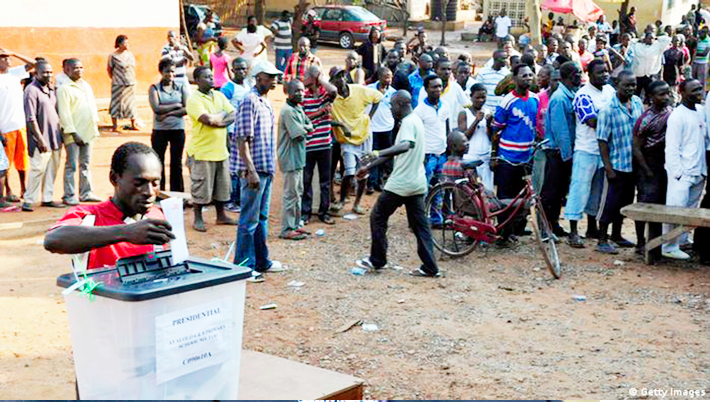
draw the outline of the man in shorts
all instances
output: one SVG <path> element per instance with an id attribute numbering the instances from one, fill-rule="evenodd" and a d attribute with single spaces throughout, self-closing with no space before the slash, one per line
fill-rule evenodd
<path id="1" fill-rule="evenodd" d="M 3 143 L 9 164 L 7 171 L 14 165 L 19 175 L 21 187 L 21 194 L 25 194 L 25 173 L 29 166 L 29 159 L 27 145 L 23 90 L 21 81 L 30 77 L 28 71 L 34 68 L 34 61 L 22 55 L 0 48 L 0 134 L 3 138 Z M 8 179 L 4 184 L 7 200 L 13 202 L 19 201 L 18 197 L 12 193 Z M 11 67 L 11 57 L 21 60 L 26 65 Z"/>
<path id="2" fill-rule="evenodd" d="M 221 92 L 214 90 L 214 79 L 210 67 L 200 66 L 194 70 L 194 77 L 198 87 L 198 91 L 192 94 L 187 102 L 187 113 L 192 123 L 192 137 L 186 151 L 188 158 L 187 164 L 190 170 L 191 192 L 193 200 L 194 218 L 193 228 L 199 232 L 207 232 L 202 216 L 202 208 L 210 203 L 214 203 L 217 215 L 216 224 L 236 225 L 236 221 L 228 217 L 225 213 L 225 205 L 230 199 L 231 183 L 229 173 L 229 151 L 227 147 L 227 127 L 235 121 L 236 113 L 235 109 Z"/>
<path id="3" fill-rule="evenodd" d="M 341 186 L 340 203 L 334 205 L 330 208 L 338 211 L 342 209 L 355 175 L 359 159 L 364 155 L 372 152 L 372 138 L 370 130 L 370 121 L 384 95 L 379 90 L 359 85 L 346 83 L 346 71 L 338 68 L 333 68 L 330 75 L 332 84 L 337 88 L 338 94 L 333 103 L 332 111 L 333 125 L 335 129 L 336 139 L 342 144 L 341 149 L 345 171 Z M 366 179 L 360 179 L 358 183 L 357 195 L 353 207 L 353 212 L 359 214 L 365 214 L 364 209 L 360 207 L 360 202 L 366 186 Z M 366 110 L 371 104 L 372 106 L 368 114 Z"/>

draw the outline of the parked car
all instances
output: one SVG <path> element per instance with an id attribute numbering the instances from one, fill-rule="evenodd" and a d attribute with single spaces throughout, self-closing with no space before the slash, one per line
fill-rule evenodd
<path id="1" fill-rule="evenodd" d="M 205 20 L 207 13 L 212 10 L 208 6 L 191 4 L 185 4 L 183 8 L 187 27 L 191 40 L 194 42 L 196 38 L 197 25 Z M 216 13 L 212 12 L 213 17 L 212 21 L 215 25 L 213 31 L 216 37 L 221 36 L 223 31 L 221 21 L 219 17 Z M 180 33 L 185 35 L 185 31 Z"/>
<path id="2" fill-rule="evenodd" d="M 347 49 L 353 48 L 356 42 L 362 42 L 366 41 L 369 33 L 373 26 L 379 27 L 383 34 L 387 26 L 387 22 L 381 19 L 374 14 L 363 7 L 342 5 L 313 6 L 312 10 L 316 13 L 316 19 L 315 23 L 320 29 L 320 33 L 319 42 L 337 42 L 342 48 Z"/>

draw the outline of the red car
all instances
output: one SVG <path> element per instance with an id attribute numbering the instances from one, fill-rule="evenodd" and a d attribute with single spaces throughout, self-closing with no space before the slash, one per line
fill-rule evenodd
<path id="1" fill-rule="evenodd" d="M 356 42 L 365 42 L 372 27 L 379 27 L 381 32 L 384 33 L 387 26 L 387 22 L 381 19 L 371 12 L 362 7 L 357 6 L 339 5 L 327 5 L 325 6 L 316 6 L 311 9 L 316 13 L 316 26 L 320 28 L 320 33 L 319 42 L 338 42 L 342 48 L 349 49 L 353 48 Z"/>

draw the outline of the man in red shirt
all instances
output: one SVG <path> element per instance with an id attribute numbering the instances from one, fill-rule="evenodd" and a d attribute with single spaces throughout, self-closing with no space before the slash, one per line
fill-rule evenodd
<path id="1" fill-rule="evenodd" d="M 135 142 L 129 142 L 120 146 L 112 156 L 110 180 L 114 187 L 114 196 L 108 200 L 98 204 L 77 206 L 69 210 L 66 215 L 50 228 L 45 238 L 44 248 L 53 253 L 66 254 L 89 253 L 87 269 L 101 268 L 105 266 L 115 266 L 116 261 L 121 258 L 144 254 L 154 251 L 155 246 L 162 246 L 174 238 L 170 225 L 166 222 L 162 211 L 154 205 L 160 182 L 162 167 L 160 160 L 154 150 L 143 144 Z"/>

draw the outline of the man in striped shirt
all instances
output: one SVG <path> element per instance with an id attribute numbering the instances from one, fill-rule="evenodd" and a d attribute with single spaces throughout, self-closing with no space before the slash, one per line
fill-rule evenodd
<path id="1" fill-rule="evenodd" d="M 310 52 L 310 42 L 308 38 L 303 37 L 298 40 L 298 53 L 292 55 L 287 64 L 284 73 L 283 81 L 288 82 L 294 79 L 297 79 L 303 82 L 305 81 L 305 75 L 310 66 L 316 65 L 322 68 L 321 60 Z"/>
<path id="2" fill-rule="evenodd" d="M 332 143 L 331 110 L 332 103 L 337 93 L 336 87 L 328 82 L 319 66 L 313 65 L 306 71 L 305 78 L 306 91 L 302 103 L 303 109 L 315 128 L 306 137 L 306 165 L 304 171 L 304 189 L 302 199 L 302 218 L 305 224 L 309 222 L 312 212 L 313 191 L 311 186 L 314 171 L 317 164 L 320 186 L 320 203 L 318 215 L 320 220 L 327 224 L 335 224 L 334 220 L 328 213 L 330 207 Z"/>
<path id="3" fill-rule="evenodd" d="M 274 35 L 275 61 L 276 66 L 280 71 L 285 72 L 287 62 L 289 61 L 292 55 L 292 32 L 291 25 L 292 23 L 289 11 L 283 10 L 281 14 L 281 17 L 273 22 L 270 28 Z"/>
<path id="4" fill-rule="evenodd" d="M 495 89 L 497 86 L 510 72 L 506 65 L 507 56 L 505 51 L 498 49 L 493 54 L 493 65 L 490 67 L 485 67 L 481 69 L 476 78 L 476 80 L 485 86 L 487 91 L 487 100 L 485 106 L 491 110 L 495 110 L 498 105 L 501 101 L 502 97 L 495 94 Z"/>

